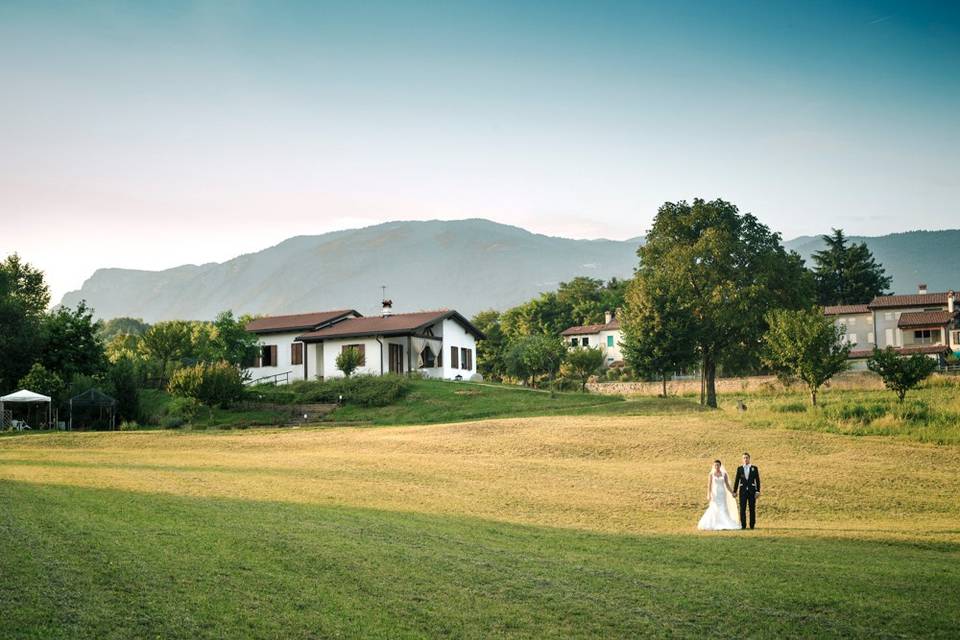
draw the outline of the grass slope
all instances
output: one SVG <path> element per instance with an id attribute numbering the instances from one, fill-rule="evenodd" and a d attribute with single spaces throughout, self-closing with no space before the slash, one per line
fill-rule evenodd
<path id="1" fill-rule="evenodd" d="M 858 437 L 750 424 L 738 416 L 688 411 L 663 415 L 557 416 L 423 426 L 212 432 L 73 433 L 10 437 L 0 440 L 0 532 L 5 543 L 0 558 L 0 637 L 529 637 L 748 636 L 953 637 L 960 610 L 947 604 L 960 588 L 960 528 L 960 449 L 892 438 Z M 696 533 L 694 526 L 704 506 L 703 485 L 710 460 L 720 455 L 731 467 L 742 448 L 751 449 L 765 481 L 757 532 Z"/>
<path id="2" fill-rule="evenodd" d="M 0 605 L 0 633 L 6 638 L 120 638 L 361 637 L 365 638 L 614 637 L 724 636 L 775 637 L 792 636 L 949 637 L 960 620 L 956 610 L 944 607 L 942 597 L 960 587 L 956 549 L 866 541 L 737 536 L 706 537 L 673 535 L 623 536 L 362 509 L 176 496 L 150 496 L 120 491 L 0 482 L 0 501 L 21 506 L 0 515 L 6 542 L 0 568 L 8 589 Z"/>

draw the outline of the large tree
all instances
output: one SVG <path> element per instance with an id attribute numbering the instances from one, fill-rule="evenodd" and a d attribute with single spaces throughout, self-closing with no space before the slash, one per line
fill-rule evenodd
<path id="1" fill-rule="evenodd" d="M 667 396 L 666 383 L 668 376 L 695 363 L 697 358 L 693 309 L 668 298 L 671 294 L 669 278 L 659 278 L 657 272 L 649 272 L 642 278 L 636 278 L 627 291 L 626 302 L 621 320 L 623 334 L 622 347 L 625 361 L 639 374 L 660 379 L 662 383 L 662 395 Z"/>
<path id="2" fill-rule="evenodd" d="M 509 346 L 500 323 L 500 313 L 495 310 L 487 310 L 478 313 L 471 320 L 472 324 L 478 328 L 485 336 L 483 340 L 478 340 L 476 344 L 477 358 L 477 371 L 487 379 L 500 380 L 506 373 L 506 353 Z"/>
<path id="3" fill-rule="evenodd" d="M 165 385 L 168 378 L 169 368 L 172 363 L 178 363 L 190 353 L 191 348 L 192 328 L 190 323 L 182 321 L 164 321 L 153 325 L 144 334 L 141 338 L 138 347 L 143 357 L 156 368 L 161 386 Z"/>
<path id="4" fill-rule="evenodd" d="M 745 357 L 759 358 L 762 335 L 766 332 L 765 314 L 773 308 L 801 308 L 812 304 L 813 281 L 800 256 L 783 248 L 780 235 L 771 231 L 751 214 L 740 214 L 736 206 L 722 200 L 707 201 L 696 198 L 691 205 L 686 202 L 666 203 L 659 209 L 646 242 L 638 251 L 640 262 L 635 278 L 655 282 L 664 292 L 657 302 L 661 315 L 688 313 L 693 317 L 691 337 L 698 354 L 703 378 L 702 404 L 717 407 L 715 382 L 718 366 L 727 360 L 741 364 Z"/>
<path id="5" fill-rule="evenodd" d="M 843 332 L 818 306 L 809 309 L 791 310 L 774 309 L 766 316 L 769 328 L 764 338 L 765 346 L 764 361 L 781 375 L 798 379 L 807 386 L 812 404 L 816 407 L 819 388 L 834 375 L 846 369 L 848 365 L 849 344 L 841 340 Z"/>
<path id="6" fill-rule="evenodd" d="M 104 372 L 107 364 L 104 345 L 99 333 L 100 323 L 93 320 L 93 310 L 86 306 L 85 301 L 80 301 L 76 308 L 60 307 L 46 316 L 42 324 L 42 346 L 39 359 L 47 369 L 58 373 L 67 383 L 78 375 L 94 376 Z"/>
<path id="7" fill-rule="evenodd" d="M 832 234 L 821 236 L 827 247 L 813 254 L 814 270 L 816 279 L 818 302 L 824 305 L 863 304 L 870 302 L 874 297 L 886 294 L 892 280 L 886 275 L 882 266 L 878 264 L 865 243 L 850 243 L 841 229 L 833 229 Z"/>
<path id="8" fill-rule="evenodd" d="M 16 253 L 0 262 L 0 355 L 0 392 L 11 391 L 18 381 L 26 374 L 37 359 L 37 351 L 41 344 L 41 325 L 50 297 L 42 272 L 21 260 Z"/>

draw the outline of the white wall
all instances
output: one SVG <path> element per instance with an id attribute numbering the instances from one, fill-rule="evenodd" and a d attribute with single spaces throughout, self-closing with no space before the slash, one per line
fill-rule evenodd
<path id="1" fill-rule="evenodd" d="M 608 366 L 614 362 L 623 360 L 622 346 L 621 342 L 623 338 L 621 329 L 615 329 L 611 330 L 604 330 L 597 333 L 564 337 L 564 341 L 569 349 L 582 347 L 582 339 L 587 336 L 588 342 L 587 346 L 591 348 L 600 348 L 604 353 L 604 367 Z M 578 345 L 575 348 L 572 344 L 572 338 L 577 338 Z M 612 338 L 612 346 L 608 346 L 608 338 Z"/>
<path id="2" fill-rule="evenodd" d="M 322 374 L 325 379 L 340 377 L 345 375 L 337 368 L 336 361 L 344 346 L 360 344 L 365 345 L 365 364 L 356 370 L 354 374 L 367 375 L 381 375 L 380 346 L 376 339 L 369 337 L 334 339 L 324 340 L 322 348 Z M 387 359 L 388 350 L 384 339 L 383 356 L 383 373 L 388 372 Z"/>
<path id="3" fill-rule="evenodd" d="M 847 343 L 857 350 L 872 349 L 876 342 L 876 335 L 874 334 L 873 319 L 873 313 L 869 313 L 843 315 L 834 317 L 834 322 L 841 330 Z"/>
<path id="4" fill-rule="evenodd" d="M 277 345 L 277 366 L 253 367 L 246 369 L 252 380 L 266 376 L 290 372 L 290 381 L 304 379 L 304 368 L 302 364 L 295 365 L 291 364 L 291 346 L 297 336 L 302 335 L 303 331 L 296 332 L 263 334 L 258 335 L 258 343 L 260 347 L 272 345 Z"/>
<path id="5" fill-rule="evenodd" d="M 476 373 L 477 360 L 476 351 L 476 341 L 474 336 L 465 331 L 461 325 L 452 319 L 447 319 L 442 322 L 443 350 L 443 366 L 441 376 L 446 379 L 454 379 L 457 375 L 461 375 L 463 379 L 468 380 Z M 469 348 L 472 352 L 472 365 L 470 369 L 456 368 L 451 367 L 451 350 L 453 346 L 459 348 Z M 462 358 L 458 357 L 460 367 L 463 367 Z"/>

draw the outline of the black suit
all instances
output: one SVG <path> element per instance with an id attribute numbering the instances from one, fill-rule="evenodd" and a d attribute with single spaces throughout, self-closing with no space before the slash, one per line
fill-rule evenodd
<path id="1" fill-rule="evenodd" d="M 745 476 L 743 466 L 738 467 L 733 489 L 735 494 L 740 489 L 739 495 L 740 519 L 742 528 L 746 528 L 747 524 L 746 517 L 746 510 L 749 505 L 750 519 L 749 525 L 752 530 L 755 526 L 756 518 L 756 496 L 760 491 L 760 476 L 759 469 L 751 464 L 749 477 Z"/>

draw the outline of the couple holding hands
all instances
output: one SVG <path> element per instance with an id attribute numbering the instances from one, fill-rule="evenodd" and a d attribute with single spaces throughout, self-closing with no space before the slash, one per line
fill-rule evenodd
<path id="1" fill-rule="evenodd" d="M 698 524 L 699 530 L 714 530 L 747 529 L 747 512 L 749 508 L 749 527 L 754 530 L 756 519 L 756 499 L 760 491 L 760 470 L 750 462 L 750 454 L 745 452 L 743 456 L 743 465 L 738 467 L 732 488 L 727 473 L 720 460 L 715 460 L 708 478 L 707 497 L 709 505 Z M 738 510 L 734 497 L 739 494 L 739 525 L 731 514 Z"/>

